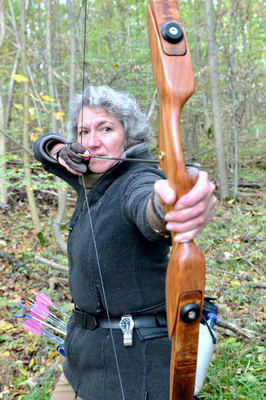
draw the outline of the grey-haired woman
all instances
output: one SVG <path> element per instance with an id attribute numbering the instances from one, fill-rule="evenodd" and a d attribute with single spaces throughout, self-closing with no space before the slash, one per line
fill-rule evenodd
<path id="1" fill-rule="evenodd" d="M 139 108 L 134 98 L 127 94 L 117 92 L 106 86 L 88 86 L 82 95 L 76 95 L 70 107 L 69 128 L 76 139 L 75 143 L 69 143 L 61 136 L 47 133 L 35 142 L 35 156 L 46 170 L 60 177 L 70 184 L 78 193 L 77 205 L 69 224 L 68 252 L 69 266 L 69 285 L 74 304 L 73 315 L 70 320 L 65 344 L 66 360 L 64 364 L 64 372 L 52 396 L 52 400 L 82 399 L 87 400 L 145 400 L 166 400 L 169 396 L 169 369 L 171 344 L 168 338 L 165 313 L 165 277 L 171 240 L 169 230 L 176 232 L 175 241 L 180 242 L 189 241 L 208 224 L 213 215 L 215 202 L 214 187 L 205 172 L 200 172 L 198 181 L 191 191 L 177 201 L 175 194 L 168 184 L 163 172 L 154 164 L 119 161 L 112 159 L 91 158 L 89 164 L 80 154 L 86 152 L 91 155 L 108 157 L 153 160 L 149 150 L 149 142 L 152 132 L 146 116 Z M 174 205 L 174 210 L 164 215 L 164 204 Z"/>

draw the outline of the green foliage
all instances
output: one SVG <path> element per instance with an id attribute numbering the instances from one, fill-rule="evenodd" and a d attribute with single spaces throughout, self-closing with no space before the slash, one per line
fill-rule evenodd
<path id="1" fill-rule="evenodd" d="M 222 109 L 224 125 L 224 144 L 229 172 L 234 180 L 234 137 L 236 129 L 240 140 L 240 163 L 245 163 L 250 151 L 249 140 L 257 139 L 261 143 L 256 154 L 252 154 L 253 159 L 261 156 L 266 143 L 262 141 L 265 130 L 265 101 L 263 80 L 265 67 L 265 50 L 263 46 L 265 11 L 261 3 L 254 0 L 238 2 L 230 0 L 225 2 L 214 2 L 215 35 L 219 50 L 219 59 Z M 85 83 L 106 84 L 120 90 L 127 91 L 135 96 L 145 112 L 149 111 L 155 88 L 149 53 L 147 22 L 147 3 L 140 0 L 119 0 L 114 3 L 110 1 L 99 2 L 93 1 L 88 2 L 86 11 L 82 3 L 74 2 L 79 44 L 76 72 L 76 92 L 80 92 L 83 84 L 83 71 Z M 28 46 L 28 60 L 34 81 L 30 89 L 30 109 L 35 112 L 29 122 L 30 134 L 35 137 L 49 131 L 53 111 L 62 111 L 65 115 L 60 122 L 59 134 L 66 135 L 66 127 L 69 103 L 70 53 L 69 17 L 64 2 L 53 2 L 51 21 L 54 36 L 52 44 L 54 75 L 58 96 L 54 102 L 41 97 L 49 93 L 45 57 L 46 6 L 44 1 L 30 3 L 27 24 Z M 193 61 L 196 79 L 196 92 L 184 108 L 181 120 L 181 130 L 184 134 L 183 143 L 188 156 L 198 162 L 215 165 L 214 129 L 212 120 L 211 107 L 209 69 L 207 63 L 206 30 L 204 8 L 200 2 L 192 2 L 185 0 L 179 4 L 180 10 L 188 39 Z M 4 103 L 6 104 L 16 49 L 13 45 L 17 39 L 11 21 L 7 17 L 6 24 L 12 25 L 1 49 L 1 73 L 0 78 Z M 8 132 L 16 139 L 20 139 L 21 133 L 23 109 L 16 108 L 15 104 L 23 104 L 23 85 L 15 80 L 13 100 Z M 49 179 L 39 175 L 40 180 L 34 177 L 33 190 L 57 188 Z M 20 187 L 25 185 L 22 169 L 6 174 L 8 188 L 13 188 L 12 176 L 16 173 L 22 178 L 14 185 Z M 19 27 L 20 4 L 15 0 L 12 13 L 10 2 L 6 2 L 7 13 L 14 16 Z M 159 101 L 155 100 L 155 107 L 151 119 L 151 123 L 157 136 Z M 153 155 L 158 156 L 157 138 L 152 143 Z M 236 104 L 232 101 L 232 89 L 235 88 Z M 83 50 L 85 44 L 85 68 L 83 69 Z M 205 116 L 210 118 L 210 124 L 205 126 Z M 84 30 L 84 19 L 86 15 L 86 36 Z M 260 169 L 265 169 L 265 164 L 261 163 Z M 20 66 L 17 73 L 21 74 Z M 236 118 L 237 126 L 233 125 Z"/>
<path id="2" fill-rule="evenodd" d="M 46 241 L 44 236 L 42 232 L 41 232 L 37 235 L 41 245 L 44 246 L 46 243 Z"/>

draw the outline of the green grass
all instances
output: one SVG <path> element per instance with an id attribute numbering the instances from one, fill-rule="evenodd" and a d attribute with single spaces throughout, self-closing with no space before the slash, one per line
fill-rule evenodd
<path id="1" fill-rule="evenodd" d="M 201 398 L 211 400 L 226 400 L 247 399 L 260 400 L 266 395 L 266 376 L 265 365 L 266 357 L 265 346 L 262 351 L 262 346 L 257 346 L 256 341 L 251 343 L 244 340 L 233 338 L 226 340 L 219 338 L 221 340 L 215 353 L 215 358 L 211 363 L 203 390 L 201 393 Z"/>

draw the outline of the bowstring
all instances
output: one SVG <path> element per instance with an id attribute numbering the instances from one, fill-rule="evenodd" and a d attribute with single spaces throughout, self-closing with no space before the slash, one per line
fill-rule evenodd
<path id="1" fill-rule="evenodd" d="M 113 334 L 113 330 L 111 326 L 111 323 L 109 310 L 103 278 L 102 272 L 99 259 L 99 255 L 96 241 L 95 232 L 93 226 L 90 208 L 87 194 L 85 181 L 84 174 L 82 174 L 82 181 L 84 192 L 91 230 L 92 238 L 96 257 L 96 261 L 101 284 L 102 291 L 104 304 L 109 326 L 110 333 L 115 360 L 119 381 L 122 398 L 122 400 L 125 400 L 125 398 L 120 368 Z M 85 79 L 85 67 L 86 63 L 85 59 L 86 49 L 87 13 L 87 0 L 84 0 L 84 29 L 83 52 L 83 59 L 82 82 L 82 108 L 81 113 L 82 127 L 83 125 L 83 115 L 84 101 Z M 81 136 L 81 146 L 82 144 L 82 134 Z"/>

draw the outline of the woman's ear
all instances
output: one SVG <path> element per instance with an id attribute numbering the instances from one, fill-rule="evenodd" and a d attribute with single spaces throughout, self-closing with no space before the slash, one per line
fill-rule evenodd
<path id="1" fill-rule="evenodd" d="M 125 150 L 129 149 L 134 143 L 135 142 L 135 138 L 128 138 L 130 139 L 125 139 L 125 145 L 124 143 L 125 147 Z"/>

